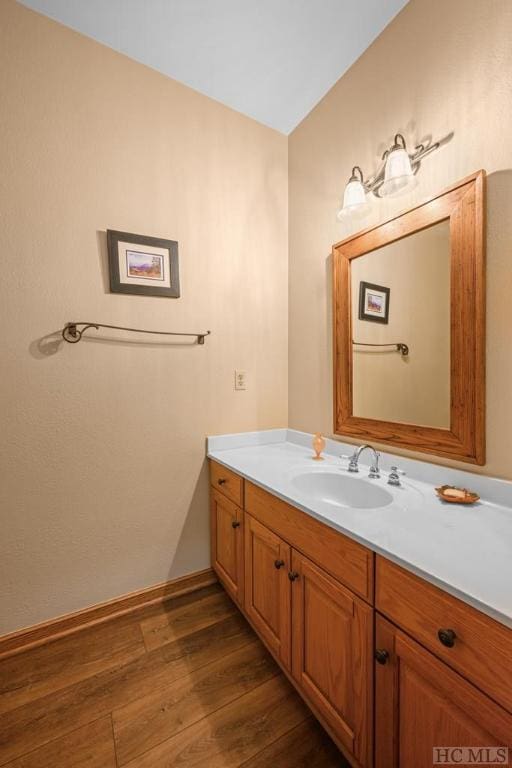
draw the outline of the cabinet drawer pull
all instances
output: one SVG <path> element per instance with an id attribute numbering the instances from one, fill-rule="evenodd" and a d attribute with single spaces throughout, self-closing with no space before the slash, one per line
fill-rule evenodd
<path id="1" fill-rule="evenodd" d="M 438 629 L 438 637 L 441 643 L 446 647 L 450 648 L 454 646 L 456 638 L 456 633 L 451 629 Z"/>
<path id="2" fill-rule="evenodd" d="M 279 570 L 279 569 L 285 565 L 285 564 L 284 560 L 275 560 L 274 563 L 275 568 Z"/>
<path id="3" fill-rule="evenodd" d="M 232 527 L 232 528 L 236 529 L 236 528 L 240 527 L 241 522 L 236 520 L 231 523 Z"/>
<path id="4" fill-rule="evenodd" d="M 378 663 L 382 665 L 386 664 L 389 658 L 389 653 L 387 650 L 383 649 L 376 649 L 374 655 L 375 659 Z"/>
<path id="5" fill-rule="evenodd" d="M 223 478 L 219 478 L 217 482 L 219 483 L 217 484 L 221 486 L 224 485 L 227 481 L 227 479 Z"/>
<path id="6" fill-rule="evenodd" d="M 299 574 L 295 571 L 290 571 L 288 574 L 288 576 L 289 580 L 293 582 L 299 578 Z"/>

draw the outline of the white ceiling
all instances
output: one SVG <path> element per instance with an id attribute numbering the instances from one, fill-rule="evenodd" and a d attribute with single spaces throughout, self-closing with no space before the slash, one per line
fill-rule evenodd
<path id="1" fill-rule="evenodd" d="M 24 4 L 265 124 L 288 135 L 380 33 L 408 0 L 101 0 L 21 0 Z"/>

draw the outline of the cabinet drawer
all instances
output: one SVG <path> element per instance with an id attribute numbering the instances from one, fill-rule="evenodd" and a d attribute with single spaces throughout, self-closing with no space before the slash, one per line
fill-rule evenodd
<path id="1" fill-rule="evenodd" d="M 439 657 L 512 713 L 512 631 L 463 602 L 378 555 L 376 569 L 376 608 Z M 454 634 L 453 645 L 448 647 L 442 643 L 438 634 L 440 630 L 451 630 Z M 450 641 L 446 634 L 444 639 Z"/>
<path id="2" fill-rule="evenodd" d="M 294 547 L 309 557 L 345 585 L 369 602 L 373 601 L 373 553 L 361 545 L 249 482 L 245 484 L 245 509 L 257 519 Z"/>
<path id="3" fill-rule="evenodd" d="M 212 486 L 219 491 L 236 504 L 241 507 L 243 506 L 243 479 L 235 473 L 214 461 L 210 461 L 210 481 Z"/>

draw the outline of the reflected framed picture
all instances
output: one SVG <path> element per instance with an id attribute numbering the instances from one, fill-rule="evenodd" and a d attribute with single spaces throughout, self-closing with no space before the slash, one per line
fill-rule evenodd
<path id="1" fill-rule="evenodd" d="M 386 287 L 373 284 L 367 282 L 361 281 L 359 295 L 359 319 L 362 320 L 381 323 L 388 324 L 389 318 L 390 289 Z"/>
<path id="2" fill-rule="evenodd" d="M 180 296 L 179 279 L 178 242 L 171 240 L 111 230 L 107 230 L 107 241 L 111 292 L 140 295 L 178 298 Z"/>

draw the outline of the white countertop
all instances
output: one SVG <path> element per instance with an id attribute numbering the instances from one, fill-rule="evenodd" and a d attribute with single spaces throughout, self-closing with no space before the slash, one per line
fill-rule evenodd
<path id="1" fill-rule="evenodd" d="M 506 481 L 386 454 L 381 455 L 382 478 L 367 481 L 368 451 L 361 456 L 359 476 L 347 475 L 347 461 L 339 458 L 341 454 L 352 453 L 354 446 L 327 440 L 324 462 L 312 462 L 311 435 L 292 430 L 279 429 L 208 438 L 208 456 L 278 497 L 450 593 L 506 625 L 512 628 L 512 483 Z M 393 502 L 376 509 L 338 507 L 297 490 L 294 479 L 298 473 L 323 471 L 345 474 L 349 480 L 376 483 L 393 494 Z M 447 504 L 438 499 L 433 487 L 447 483 L 467 487 L 479 493 L 481 501 L 474 505 Z M 391 464 L 397 464 L 407 472 L 402 488 L 394 489 L 386 483 Z"/>

